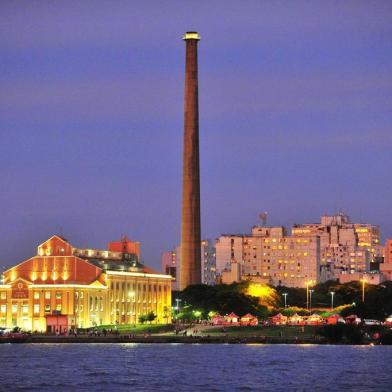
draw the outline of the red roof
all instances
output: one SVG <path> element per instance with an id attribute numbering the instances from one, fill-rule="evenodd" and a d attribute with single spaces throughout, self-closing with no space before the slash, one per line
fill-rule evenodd
<path id="1" fill-rule="evenodd" d="M 252 314 L 249 313 L 241 317 L 244 318 L 255 318 L 257 317 L 252 315 Z"/>

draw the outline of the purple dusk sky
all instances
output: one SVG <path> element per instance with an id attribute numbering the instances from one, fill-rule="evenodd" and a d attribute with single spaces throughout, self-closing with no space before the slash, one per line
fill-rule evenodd
<path id="1" fill-rule="evenodd" d="M 0 209 L 0 264 L 10 265 L 35 254 L 36 246 L 54 233 L 63 234 L 74 246 L 104 248 L 108 242 L 126 234 L 142 243 L 143 262 L 158 268 L 161 251 L 172 249 L 180 240 L 181 171 L 183 124 L 184 44 L 180 38 L 186 30 L 197 30 L 202 38 L 199 47 L 199 76 L 201 163 L 202 230 L 203 238 L 216 238 L 222 233 L 244 233 L 258 221 L 258 212 L 269 211 L 269 224 L 290 226 L 294 222 L 318 221 L 321 214 L 345 211 L 353 220 L 380 224 L 384 239 L 392 236 L 392 1 L 387 1 L 139 1 L 4 1 L 0 2 Z"/>

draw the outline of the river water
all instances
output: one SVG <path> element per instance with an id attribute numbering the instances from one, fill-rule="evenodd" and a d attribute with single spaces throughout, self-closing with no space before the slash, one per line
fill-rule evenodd
<path id="1" fill-rule="evenodd" d="M 208 344 L 200 345 L 177 344 L 0 344 L 0 391 L 164 391 L 256 391 L 392 391 L 392 346 L 263 345 L 248 345 Z"/>

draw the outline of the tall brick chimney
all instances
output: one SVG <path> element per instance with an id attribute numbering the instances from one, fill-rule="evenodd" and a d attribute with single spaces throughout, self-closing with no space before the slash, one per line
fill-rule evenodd
<path id="1" fill-rule="evenodd" d="M 199 130 L 198 107 L 198 74 L 197 45 L 200 38 L 197 32 L 187 32 L 183 38 L 186 44 L 185 98 L 184 112 L 184 136 L 183 159 L 183 190 L 181 240 L 180 277 L 180 291 L 190 285 L 201 283 L 201 236 L 200 213 L 200 184 L 199 161 Z"/>

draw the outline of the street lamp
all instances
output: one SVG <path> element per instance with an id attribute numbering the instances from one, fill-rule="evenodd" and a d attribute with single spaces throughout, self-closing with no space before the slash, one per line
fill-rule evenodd
<path id="1" fill-rule="evenodd" d="M 306 297 L 307 295 L 306 302 L 306 307 L 308 311 L 309 309 L 309 287 L 312 283 L 312 280 L 308 280 L 310 281 L 306 281 Z"/>
<path id="2" fill-rule="evenodd" d="M 180 310 L 179 304 L 181 301 L 181 299 L 177 298 L 175 299 L 177 306 L 176 306 L 178 313 Z"/>
<path id="3" fill-rule="evenodd" d="M 330 292 L 331 298 L 331 311 L 333 310 L 334 306 L 334 296 L 335 292 L 333 291 Z"/>
<path id="4" fill-rule="evenodd" d="M 287 299 L 288 293 L 282 293 L 282 294 L 284 297 L 284 305 L 286 309 L 287 306 Z"/>
<path id="5" fill-rule="evenodd" d="M 362 302 L 365 302 L 365 285 L 367 282 L 366 278 L 362 278 L 361 280 L 362 284 Z"/>
<path id="6" fill-rule="evenodd" d="M 309 290 L 309 303 L 310 301 L 309 309 L 309 313 L 311 313 L 312 303 L 312 292 L 313 294 L 314 290 Z"/>

